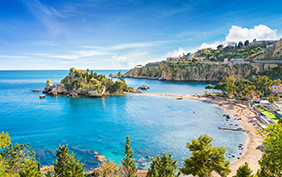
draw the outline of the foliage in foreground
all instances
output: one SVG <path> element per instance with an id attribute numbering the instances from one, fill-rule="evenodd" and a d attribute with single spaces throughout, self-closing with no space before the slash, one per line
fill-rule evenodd
<path id="1" fill-rule="evenodd" d="M 239 167 L 236 172 L 236 175 L 232 177 L 253 177 L 252 172 L 252 171 L 249 167 L 247 162 L 245 162 L 245 164 Z"/>
<path id="2" fill-rule="evenodd" d="M 147 174 L 147 177 L 174 177 L 179 176 L 180 172 L 186 175 L 190 175 L 202 177 L 206 176 L 210 176 L 213 171 L 217 172 L 221 176 L 226 177 L 230 172 L 229 165 L 229 161 L 226 161 L 224 156 L 225 152 L 225 148 L 221 147 L 217 147 L 211 144 L 212 138 L 206 135 L 202 135 L 197 139 L 193 139 L 191 143 L 187 142 L 187 147 L 192 152 L 190 157 L 184 160 L 184 167 L 177 169 L 176 160 L 172 159 L 171 155 L 167 156 L 166 153 L 159 157 L 153 159 Z M 28 144 L 24 145 L 12 145 L 10 141 L 9 135 L 2 132 L 0 135 L 0 177 L 37 177 L 41 176 L 40 169 L 34 157 L 34 152 L 27 149 Z M 282 143 L 281 139 L 282 135 L 282 124 L 270 124 L 267 128 L 259 130 L 259 133 L 263 136 L 264 142 L 264 148 L 265 152 L 259 162 L 261 168 L 257 173 L 258 177 L 277 177 L 282 176 Z M 136 163 L 133 157 L 134 154 L 131 148 L 129 136 L 127 135 L 125 149 L 125 157 L 119 166 L 112 161 L 108 163 L 103 163 L 99 169 L 99 173 L 98 176 L 109 177 L 136 177 Z M 55 170 L 54 177 L 85 177 L 83 164 L 78 161 L 75 161 L 74 154 L 70 154 L 67 145 L 63 146 L 59 145 L 59 149 L 56 152 L 57 159 L 55 163 Z M 238 168 L 236 175 L 233 177 L 253 177 L 252 172 L 247 163 Z M 44 176 L 51 177 L 51 173 L 49 172 Z"/>
<path id="3" fill-rule="evenodd" d="M 210 176 L 213 171 L 215 171 L 222 176 L 227 176 L 231 171 L 229 167 L 230 162 L 226 160 L 224 155 L 226 151 L 224 147 L 217 147 L 213 145 L 212 144 L 212 138 L 205 134 L 206 135 L 202 135 L 197 139 L 192 139 L 192 143 L 187 142 L 187 147 L 192 152 L 190 157 L 184 160 L 184 167 L 179 169 L 181 172 L 186 175 L 191 175 L 196 176 L 203 177 L 207 175 Z"/>
<path id="4" fill-rule="evenodd" d="M 272 177 L 278 176 L 282 176 L 282 138 L 282 124 L 270 124 L 266 129 L 262 129 L 258 132 L 262 135 L 264 142 L 263 147 L 265 151 L 262 157 L 259 161 L 260 167 L 261 165 L 261 170 L 259 170 L 258 175 L 259 177 L 270 176 L 274 176 Z"/>
<path id="5" fill-rule="evenodd" d="M 180 172 L 177 172 L 177 166 L 178 168 L 177 164 L 176 166 L 177 160 L 174 161 L 171 156 L 171 154 L 170 153 L 168 157 L 166 153 L 164 153 L 160 158 L 159 156 L 154 159 L 152 157 L 152 163 L 150 164 L 150 168 L 149 168 L 147 173 L 147 177 L 178 177 L 180 174 Z"/>

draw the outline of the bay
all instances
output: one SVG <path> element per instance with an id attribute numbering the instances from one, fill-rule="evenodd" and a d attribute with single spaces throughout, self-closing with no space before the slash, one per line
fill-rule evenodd
<path id="1" fill-rule="evenodd" d="M 245 142 L 247 134 L 241 132 L 223 131 L 218 129 L 219 126 L 227 126 L 223 115 L 228 113 L 215 106 L 206 103 L 189 100 L 176 100 L 175 98 L 139 95 L 129 95 L 95 99 L 85 98 L 69 98 L 65 96 L 48 96 L 44 99 L 39 99 L 40 93 L 29 92 L 30 89 L 43 89 L 47 79 L 51 79 L 57 85 L 68 73 L 67 69 L 61 71 L 0 71 L 0 131 L 9 132 L 11 139 L 13 143 L 31 143 L 32 148 L 35 149 L 37 157 L 40 157 L 42 165 L 51 165 L 55 159 L 55 149 L 60 144 L 68 144 L 70 149 L 85 165 L 87 169 L 96 167 L 100 164 L 95 157 L 95 151 L 116 162 L 120 162 L 124 156 L 124 147 L 126 136 L 130 136 L 132 148 L 135 152 L 135 157 L 138 161 L 139 169 L 148 168 L 148 162 L 147 156 L 156 156 L 164 152 L 171 153 L 174 159 L 178 159 L 178 164 L 181 165 L 184 159 L 190 156 L 186 146 L 187 142 L 203 134 L 207 134 L 215 139 L 213 144 L 223 146 L 227 149 L 227 153 L 239 154 L 238 144 Z M 187 83 L 165 82 L 154 80 L 125 78 L 127 85 L 137 88 L 145 83 L 151 88 L 144 93 L 190 94 L 203 94 L 206 83 Z M 101 70 L 97 72 L 107 75 L 119 72 L 116 70 Z"/>

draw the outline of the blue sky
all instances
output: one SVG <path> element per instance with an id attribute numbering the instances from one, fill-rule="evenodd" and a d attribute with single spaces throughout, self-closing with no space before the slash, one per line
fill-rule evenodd
<path id="1" fill-rule="evenodd" d="M 215 48 L 217 44 L 256 38 L 261 39 L 280 39 L 282 35 L 282 1 L 235 0 L 231 1 L 211 0 L 192 0 L 188 1 L 164 0 L 1 0 L 0 5 L 0 70 L 13 69 L 67 69 L 71 67 L 97 69 L 120 69 L 131 68 L 138 64 L 144 64 L 148 62 L 164 60 L 168 56 L 174 56 L 184 53 L 193 52 L 200 48 L 211 46 Z"/>

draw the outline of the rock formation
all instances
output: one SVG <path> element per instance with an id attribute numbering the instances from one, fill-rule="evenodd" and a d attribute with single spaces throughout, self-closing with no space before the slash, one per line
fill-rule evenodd
<path id="1" fill-rule="evenodd" d="M 50 95 L 67 95 L 67 97 L 78 98 L 80 94 L 89 97 L 100 97 L 109 96 L 110 94 L 114 95 L 118 93 L 131 92 L 135 91 L 133 87 L 128 87 L 124 81 L 125 80 L 119 80 L 115 82 L 101 74 L 94 73 L 89 71 L 78 70 L 74 68 L 71 68 L 69 74 L 63 79 L 59 85 L 53 85 L 52 80 L 47 80 L 43 93 Z M 122 76 L 121 70 L 118 75 Z"/>
<path id="2" fill-rule="evenodd" d="M 149 86 L 148 86 L 144 84 L 145 85 L 143 85 L 137 88 L 143 90 L 148 90 L 149 88 Z"/>

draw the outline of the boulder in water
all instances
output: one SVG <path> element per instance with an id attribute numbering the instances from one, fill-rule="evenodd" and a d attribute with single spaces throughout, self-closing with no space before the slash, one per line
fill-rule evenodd
<path id="1" fill-rule="evenodd" d="M 148 90 L 149 88 L 149 86 L 148 86 L 145 84 L 137 88 L 143 90 Z"/>
<path id="2" fill-rule="evenodd" d="M 105 156 L 103 155 L 97 155 L 94 157 L 98 160 L 103 163 L 103 162 L 107 162 L 107 160 Z"/>

